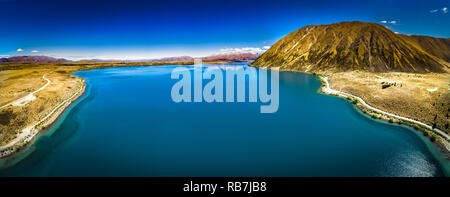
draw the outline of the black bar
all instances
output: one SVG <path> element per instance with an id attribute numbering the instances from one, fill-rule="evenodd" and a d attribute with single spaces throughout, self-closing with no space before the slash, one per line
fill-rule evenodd
<path id="1" fill-rule="evenodd" d="M 203 195 L 268 195 L 284 193 L 299 194 L 303 194 L 306 192 L 313 192 L 316 194 L 349 194 L 353 193 L 357 190 L 362 190 L 368 193 L 372 194 L 376 193 L 381 194 L 388 192 L 388 190 L 396 190 L 403 193 L 407 192 L 412 193 L 420 191 L 430 192 L 449 189 L 449 178 L 239 178 L 235 177 L 225 178 L 121 178 L 117 177 L 103 178 L 64 178 L 60 177 L 56 178 L 39 177 L 35 178 L 23 178 L 11 177 L 9 178 L 0 178 L 0 186 L 1 190 L 8 190 L 25 192 L 46 190 L 51 191 L 55 189 L 65 192 L 85 194 L 87 191 L 103 194 L 112 193 L 110 194 L 125 193 L 144 192 L 147 194 L 180 194 Z M 187 183 L 190 187 L 191 181 L 193 184 L 216 184 L 218 185 L 214 193 L 210 191 L 183 191 Z M 256 182 L 260 186 L 264 182 L 266 186 L 266 191 L 253 191 L 248 188 L 244 190 L 244 182 L 248 182 L 247 186 Z M 239 182 L 241 184 L 240 191 L 231 191 L 227 184 Z M 221 189 L 218 187 L 225 187 Z"/>

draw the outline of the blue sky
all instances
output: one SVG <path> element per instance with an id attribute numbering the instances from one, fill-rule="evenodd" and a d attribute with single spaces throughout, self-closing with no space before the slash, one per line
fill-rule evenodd
<path id="1" fill-rule="evenodd" d="M 363 21 L 383 24 L 395 32 L 449 38 L 450 34 L 450 14 L 447 9 L 450 5 L 450 0 L 409 0 L 347 1 L 303 0 L 292 1 L 278 0 L 274 1 L 216 0 L 202 1 L 198 0 L 184 1 L 167 0 L 163 1 L 146 1 L 128 0 L 124 1 L 106 0 L 77 1 L 69 0 L 0 0 L 0 56 L 31 55 L 46 55 L 76 60 L 91 58 L 114 59 L 139 59 L 186 55 L 195 56 L 202 56 L 229 51 L 261 51 L 292 31 L 310 24 L 325 24 L 343 21 Z"/>

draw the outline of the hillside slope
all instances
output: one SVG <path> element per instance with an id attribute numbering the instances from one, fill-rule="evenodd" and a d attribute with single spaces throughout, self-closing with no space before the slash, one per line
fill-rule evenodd
<path id="1" fill-rule="evenodd" d="M 450 62 L 450 38 L 438 38 L 426 36 L 422 36 L 414 35 L 410 36 L 404 35 L 400 35 L 407 39 L 409 39 L 416 43 L 424 50 L 430 54 L 439 58 L 447 62 Z"/>

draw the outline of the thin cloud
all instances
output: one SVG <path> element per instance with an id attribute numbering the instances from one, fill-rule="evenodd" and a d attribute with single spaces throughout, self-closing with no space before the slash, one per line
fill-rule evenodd
<path id="1" fill-rule="evenodd" d="M 430 10 L 429 12 L 432 13 L 438 13 L 440 11 L 444 14 L 448 13 L 448 8 L 446 7 L 442 7 L 444 8 Z"/>
<path id="2" fill-rule="evenodd" d="M 390 21 L 384 20 L 379 22 L 382 22 L 380 23 L 387 24 L 392 24 L 394 25 L 398 22 L 394 20 Z"/>
<path id="3" fill-rule="evenodd" d="M 9 55 L 1 55 L 0 53 L 0 57 L 9 57 Z"/>
<path id="4" fill-rule="evenodd" d="M 19 48 L 18 50 L 17 48 L 17 52 L 23 52 L 23 49 Z"/>
<path id="5" fill-rule="evenodd" d="M 264 46 L 263 49 L 267 49 L 266 50 L 270 48 L 270 46 Z"/>
<path id="6" fill-rule="evenodd" d="M 439 9 L 433 9 L 435 10 L 430 10 L 430 13 L 434 13 L 439 11 Z"/>
<path id="7" fill-rule="evenodd" d="M 40 51 L 36 50 L 33 50 L 30 52 L 34 53 L 38 53 Z"/>

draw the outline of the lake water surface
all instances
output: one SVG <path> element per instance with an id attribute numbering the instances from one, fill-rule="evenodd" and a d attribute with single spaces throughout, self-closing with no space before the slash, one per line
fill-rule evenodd
<path id="1" fill-rule="evenodd" d="M 177 66 L 165 66 L 112 68 L 79 72 L 74 74 L 87 79 L 87 93 L 66 112 L 52 130 L 40 135 L 35 144 L 22 154 L 23 159 L 15 165 L 0 170 L 0 176 L 278 176 L 446 176 L 449 162 L 442 158 L 437 148 L 421 136 L 421 134 L 408 128 L 377 122 L 366 117 L 359 112 L 346 100 L 317 93 L 320 83 L 315 76 L 297 73 L 280 72 L 280 95 L 279 110 L 272 114 L 259 114 L 262 103 L 205 103 L 176 103 L 172 101 L 170 93 L 173 85 L 178 81 L 170 78 L 171 70 Z M 227 65 L 230 66 L 246 66 L 246 63 Z"/>

